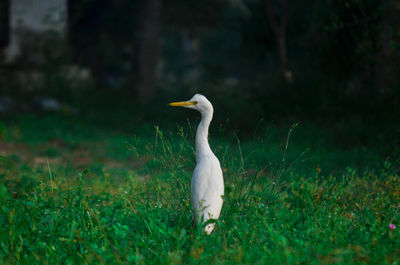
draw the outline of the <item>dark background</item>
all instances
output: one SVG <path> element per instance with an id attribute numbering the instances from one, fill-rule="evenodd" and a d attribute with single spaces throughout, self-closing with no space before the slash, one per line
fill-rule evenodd
<path id="1" fill-rule="evenodd" d="M 63 106 L 59 112 L 112 126 L 138 126 L 142 123 L 153 123 L 185 119 L 189 112 L 166 112 L 168 102 L 188 99 L 195 93 L 205 94 L 214 104 L 216 122 L 250 135 L 263 118 L 264 123 L 288 124 L 294 122 L 312 124 L 333 132 L 347 145 L 378 142 L 390 137 L 399 146 L 400 65 L 400 1 L 392 0 L 312 0 L 308 1 L 244 0 L 207 0 L 203 1 L 165 0 L 68 0 L 67 5 L 67 21 L 66 39 L 61 41 L 53 38 L 34 48 L 31 53 L 44 54 L 45 61 L 28 60 L 26 55 L 11 63 L 2 63 L 0 70 L 0 96 L 3 101 L 12 101 L 1 113 L 3 119 L 11 119 L 17 115 L 48 114 L 39 101 L 45 98 L 55 99 Z M 5 48 L 9 41 L 9 1 L 1 0 L 0 5 L 0 47 Z M 67 76 L 65 68 L 72 65 L 90 73 L 88 78 L 72 80 Z M 39 73 L 41 82 L 29 82 L 29 86 L 21 80 L 21 73 Z"/>

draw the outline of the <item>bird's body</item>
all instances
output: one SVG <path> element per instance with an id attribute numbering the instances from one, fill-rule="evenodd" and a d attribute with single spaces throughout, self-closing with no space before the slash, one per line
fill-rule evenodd
<path id="1" fill-rule="evenodd" d="M 224 186 L 221 168 L 218 159 L 213 155 L 208 156 L 204 156 L 200 158 L 193 173 L 191 184 L 191 201 L 197 223 L 205 222 L 209 219 L 218 219 L 219 217 L 223 202 L 222 197 L 224 193 Z M 215 224 L 211 223 L 204 228 L 205 232 L 209 234 L 213 231 Z"/>
<path id="2" fill-rule="evenodd" d="M 191 202 L 194 212 L 196 223 L 203 223 L 210 219 L 218 219 L 220 214 L 223 202 L 222 196 L 224 195 L 224 183 L 223 176 L 219 161 L 210 148 L 208 141 L 208 130 L 213 114 L 213 108 L 211 103 L 202 95 L 196 94 L 188 101 L 171 103 L 170 106 L 180 106 L 198 110 L 201 114 L 202 117 L 197 129 L 195 142 L 196 154 L 196 166 L 194 170 L 191 182 Z M 210 234 L 214 229 L 216 223 L 210 223 L 205 226 L 204 231 L 205 233 Z"/>

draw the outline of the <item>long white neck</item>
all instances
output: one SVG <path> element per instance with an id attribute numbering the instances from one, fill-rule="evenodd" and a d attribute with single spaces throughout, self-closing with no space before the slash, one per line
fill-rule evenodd
<path id="1" fill-rule="evenodd" d="M 205 112 L 207 113 L 202 113 L 202 117 L 197 129 L 195 142 L 196 152 L 196 159 L 198 160 L 200 156 L 205 155 L 213 154 L 208 142 L 208 134 L 209 126 L 213 116 L 212 112 Z"/>

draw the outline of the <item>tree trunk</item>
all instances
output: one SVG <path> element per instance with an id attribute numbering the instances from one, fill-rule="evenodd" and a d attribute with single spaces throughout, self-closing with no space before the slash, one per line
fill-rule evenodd
<path id="1" fill-rule="evenodd" d="M 284 78 L 288 81 L 292 81 L 292 72 L 289 66 L 287 55 L 286 38 L 287 18 L 288 20 L 287 9 L 287 4 L 286 0 L 282 0 L 282 10 L 281 20 L 279 24 L 274 13 L 273 7 L 270 0 L 265 0 L 267 15 L 269 21 L 274 34 L 278 53 L 278 57 L 280 65 L 280 70 Z"/>
<path id="2" fill-rule="evenodd" d="M 8 45 L 9 41 L 9 29 L 10 25 L 9 21 L 10 17 L 10 0 L 1 0 L 0 3 L 0 49 L 4 48 Z"/>
<path id="3" fill-rule="evenodd" d="M 382 16 L 379 28 L 379 34 L 375 39 L 376 43 L 375 44 L 377 52 L 373 64 L 375 92 L 371 95 L 375 100 L 379 100 L 384 93 L 398 82 L 398 75 L 396 71 L 397 66 L 396 61 L 396 51 L 393 44 L 398 42 L 396 32 L 399 32 L 400 26 L 397 12 L 400 10 L 400 3 L 397 1 L 391 1 L 390 0 L 382 2 Z"/>
<path id="4" fill-rule="evenodd" d="M 142 28 L 138 59 L 139 61 L 139 72 L 138 95 L 141 102 L 145 103 L 151 100 L 155 95 L 157 76 L 156 72 L 159 55 L 159 34 L 160 22 L 161 0 L 148 0 L 144 8 L 144 12 L 145 16 L 142 22 Z"/>
<path id="5" fill-rule="evenodd" d="M 291 79 L 291 75 L 292 75 L 290 68 L 289 70 L 287 55 L 286 42 L 286 38 L 285 34 L 281 34 L 276 38 L 277 40 L 277 44 L 279 55 L 281 67 L 281 71 L 286 79 L 289 80 Z"/>

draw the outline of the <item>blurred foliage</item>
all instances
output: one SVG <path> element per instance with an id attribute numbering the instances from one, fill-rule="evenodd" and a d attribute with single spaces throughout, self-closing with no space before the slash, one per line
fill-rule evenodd
<path id="1" fill-rule="evenodd" d="M 17 94 L 30 98 L 36 93 L 53 95 L 82 109 L 122 112 L 147 120 L 159 115 L 169 99 L 186 99 L 196 92 L 206 94 L 217 107 L 216 117 L 221 121 L 228 119 L 234 120 L 238 128 L 253 128 L 261 118 L 275 121 L 282 120 L 301 120 L 337 124 L 355 121 L 364 124 L 377 122 L 377 126 L 392 127 L 399 123 L 400 89 L 399 71 L 400 47 L 400 18 L 396 15 L 400 9 L 398 1 L 356 0 L 290 1 L 288 5 L 288 23 L 286 32 L 288 60 L 293 73 L 293 81 L 287 81 L 281 76 L 273 32 L 267 18 L 265 2 L 261 0 L 241 0 L 195 1 L 172 0 L 162 2 L 160 27 L 161 51 L 158 59 L 157 74 L 157 96 L 143 105 L 137 98 L 141 45 L 145 34 L 143 24 L 147 9 L 145 2 L 134 0 L 86 1 L 68 0 L 68 49 L 65 56 L 60 56 L 40 68 L 48 78 L 32 89 L 17 93 L 18 82 L 13 80 L 7 69 L 2 68 L 0 73 L 1 91 L 3 95 Z M 62 66 L 63 62 L 89 68 L 96 82 L 76 83 L 65 77 Z M 282 7 L 278 1 L 272 1 L 278 18 Z"/>

